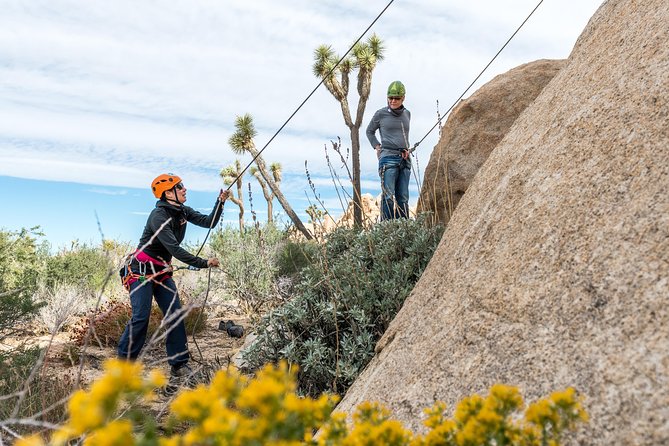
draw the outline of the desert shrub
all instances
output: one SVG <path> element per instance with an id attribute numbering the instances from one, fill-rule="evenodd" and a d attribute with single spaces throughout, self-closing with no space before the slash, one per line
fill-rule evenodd
<path id="1" fill-rule="evenodd" d="M 425 410 L 427 435 L 415 435 L 398 421 L 392 419 L 388 410 L 378 403 L 364 402 L 358 406 L 350 426 L 344 413 L 331 413 L 337 400 L 336 396 L 322 395 L 316 399 L 297 397 L 294 367 L 291 372 L 284 362 L 279 367 L 266 366 L 251 380 L 232 370 L 218 372 L 210 383 L 178 394 L 170 404 L 170 420 L 163 428 L 163 435 L 158 439 L 155 419 L 139 406 L 141 398 L 149 398 L 154 388 L 164 385 L 166 380 L 163 374 L 155 370 L 145 377 L 141 364 L 111 359 L 104 365 L 106 372 L 89 390 L 76 392 L 68 402 L 69 420 L 51 436 L 51 444 L 65 444 L 86 436 L 85 444 L 155 444 L 174 445 L 199 444 L 340 446 L 351 445 L 405 446 L 527 446 L 560 445 L 566 432 L 575 430 L 588 419 L 580 398 L 571 387 L 529 405 L 523 415 L 524 402 L 517 388 L 498 384 L 493 386 L 486 397 L 475 395 L 465 398 L 457 405 L 452 418 L 446 416 L 444 403 L 439 402 Z M 45 444 L 41 437 L 35 436 L 16 442 L 17 446 Z M 314 439 L 314 432 L 319 429 L 321 434 Z"/>
<path id="2" fill-rule="evenodd" d="M 67 374 L 58 376 L 44 370 L 37 370 L 32 380 L 27 381 L 40 356 L 40 350 L 36 348 L 29 348 L 0 353 L 0 395 L 5 395 L 0 400 L 0 420 L 5 420 L 11 418 L 27 418 L 42 413 L 35 421 L 39 422 L 60 423 L 65 417 L 65 404 L 55 404 L 63 401 L 70 395 L 75 386 L 75 381 L 73 376 Z M 27 425 L 18 425 L 14 428 L 19 432 L 35 432 L 35 427 Z M 21 390 L 25 390 L 24 398 L 21 402 L 18 412 L 14 413 L 16 406 L 19 402 L 19 394 Z M 23 388 L 28 383 L 27 387 Z"/>
<path id="3" fill-rule="evenodd" d="M 200 333 L 205 330 L 208 319 L 208 315 L 207 311 L 202 308 L 203 307 L 195 306 L 190 309 L 188 314 L 184 320 L 185 329 L 187 334 L 189 335 L 193 333 Z"/>
<path id="4" fill-rule="evenodd" d="M 20 324 L 29 320 L 37 312 L 41 305 L 33 300 L 32 296 L 37 288 L 40 275 L 43 270 L 43 260 L 46 256 L 47 247 L 43 244 L 38 243 L 38 238 L 43 235 L 37 231 L 38 227 L 29 230 L 13 231 L 0 230 L 0 297 L 1 301 L 0 310 L 0 340 L 14 332 Z"/>
<path id="5" fill-rule="evenodd" d="M 117 345 L 128 321 L 131 319 L 131 306 L 129 301 L 110 301 L 82 318 L 74 330 L 73 340 L 75 344 L 80 346 L 85 344 L 86 342 L 95 343 L 101 347 L 113 347 Z M 159 308 L 154 304 L 152 307 L 147 337 L 150 337 L 157 329 L 162 318 Z"/>
<path id="6" fill-rule="evenodd" d="M 257 314 L 264 308 L 272 305 L 278 296 L 274 281 L 277 271 L 275 260 L 276 252 L 286 235 L 273 225 L 269 224 L 261 227 L 251 227 L 242 233 L 231 228 L 227 228 L 219 231 L 212 236 L 210 247 L 214 255 L 220 259 L 224 276 L 223 282 L 212 279 L 214 286 L 223 287 L 230 297 L 238 300 L 239 304 L 247 314 Z"/>
<path id="7" fill-rule="evenodd" d="M 329 235 L 322 251 L 319 251 L 312 264 L 303 269 L 292 300 L 262 317 L 257 328 L 257 339 L 242 355 L 252 369 L 284 359 L 300 366 L 299 382 L 301 391 L 313 396 L 328 391 L 343 394 L 373 356 L 375 344 L 400 308 L 432 256 L 443 231 L 442 227 L 427 227 L 423 218 L 416 220 L 396 220 L 383 222 L 366 231 L 341 228 Z"/>
<path id="8" fill-rule="evenodd" d="M 48 257 L 46 264 L 45 282 L 47 286 L 52 288 L 61 283 L 67 283 L 94 290 L 100 290 L 105 282 L 111 278 L 116 279 L 116 268 L 110 257 L 102 247 L 93 247 L 85 244 L 81 245 L 75 242 L 70 249 L 63 250 L 55 255 Z"/>
<path id="9" fill-rule="evenodd" d="M 311 264 L 316 255 L 319 248 L 318 244 L 313 241 L 294 240 L 286 239 L 279 245 L 275 255 L 276 273 L 277 277 L 286 276 L 293 276 L 300 272 L 305 267 Z"/>
<path id="10" fill-rule="evenodd" d="M 43 329 L 51 333 L 57 332 L 60 328 L 68 325 L 76 321 L 76 315 L 85 313 L 96 299 L 96 297 L 90 290 L 82 289 L 78 286 L 65 283 L 57 283 L 52 287 L 48 287 L 42 283 L 36 293 L 35 299 L 43 304 L 38 313 L 36 319 Z"/>
<path id="11" fill-rule="evenodd" d="M 132 311 L 130 301 L 111 301 L 83 318 L 74 330 L 74 343 L 79 346 L 84 345 L 88 337 L 88 342 L 97 344 L 101 347 L 116 347 L 126 326 L 131 317 Z M 205 329 L 208 318 L 206 312 L 197 306 L 190 309 L 183 321 L 188 334 L 199 333 Z M 147 342 L 160 327 L 163 318 L 161 310 L 154 301 L 152 306 L 146 338 Z M 92 324 L 94 329 L 91 334 L 87 335 Z M 188 303 L 182 302 L 182 307 L 186 307 Z"/>

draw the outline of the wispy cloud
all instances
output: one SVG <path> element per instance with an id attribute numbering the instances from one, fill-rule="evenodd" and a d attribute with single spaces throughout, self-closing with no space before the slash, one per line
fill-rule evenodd
<path id="1" fill-rule="evenodd" d="M 115 196 L 123 196 L 128 194 L 128 190 L 118 190 L 106 189 L 96 188 L 92 188 L 87 190 L 89 191 L 89 192 L 97 194 Z"/>
<path id="2" fill-rule="evenodd" d="M 177 171 L 188 176 L 191 189 L 212 191 L 219 186 L 218 169 L 236 159 L 227 146 L 235 115 L 251 112 L 258 128 L 257 145 L 262 147 L 318 81 L 311 73 L 313 48 L 325 42 L 342 53 L 387 2 L 374 0 L 362 3 L 351 0 L 299 1 L 279 4 L 268 0 L 249 2 L 217 2 L 201 0 L 160 4 L 132 1 L 37 0 L 4 3 L 0 21 L 0 175 L 111 186 L 142 187 L 159 171 Z M 444 111 L 535 4 L 534 0 L 464 2 L 431 0 L 396 2 L 372 30 L 386 41 L 386 58 L 376 68 L 366 121 L 383 102 L 385 85 L 397 77 L 408 86 L 407 106 L 413 110 L 412 137 L 419 138 L 436 120 L 436 100 Z M 323 146 L 340 135 L 346 148 L 350 143 L 338 104 L 321 88 L 263 154 L 268 161 L 281 161 L 287 174 L 302 178 L 302 191 L 307 187 L 304 178 L 305 159 L 313 175 L 327 175 Z M 596 0 L 571 0 L 543 6 L 481 82 L 518 64 L 539 58 L 566 57 L 581 29 L 600 1 Z M 361 164 L 373 177 L 376 161 L 362 131 Z M 433 133 L 420 149 L 429 152 L 437 137 Z"/>

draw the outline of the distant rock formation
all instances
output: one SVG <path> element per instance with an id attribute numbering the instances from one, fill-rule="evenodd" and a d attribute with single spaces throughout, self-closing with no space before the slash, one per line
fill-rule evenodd
<path id="1" fill-rule="evenodd" d="M 317 219 L 317 221 L 306 224 L 307 229 L 319 240 L 338 227 L 353 227 L 353 202 L 349 201 L 346 211 L 340 216 L 336 220 L 328 213 Z M 361 195 L 361 203 L 363 211 L 363 226 L 370 227 L 379 220 L 380 211 L 379 202 L 379 197 L 374 198 L 371 194 L 367 193 Z"/>
<path id="2" fill-rule="evenodd" d="M 497 144 L 501 141 L 517 118 L 553 78 L 564 65 L 564 60 L 539 60 L 515 68 L 503 74 L 497 76 L 478 90 L 470 97 L 462 101 L 453 109 L 441 131 L 440 139 L 433 152 L 425 171 L 423 185 L 418 205 L 418 212 L 429 211 L 435 215 L 437 221 L 444 224 L 448 222 L 455 208 L 476 174 Z"/>
<path id="3" fill-rule="evenodd" d="M 592 420 L 571 445 L 669 445 L 669 0 L 608 0 L 600 7 L 580 37 L 565 66 L 518 119 L 481 168 L 458 207 L 428 268 L 377 346 L 377 354 L 337 408 L 349 412 L 363 400 L 380 401 L 412 429 L 421 431 L 422 408 L 441 398 L 451 407 L 465 395 L 484 392 L 496 381 L 518 385 L 529 400 L 572 385 L 583 394 Z"/>
<path id="4" fill-rule="evenodd" d="M 324 215 L 316 224 L 310 223 L 306 225 L 309 231 L 315 234 L 316 238 L 321 238 L 335 229 L 341 227 L 352 228 L 354 223 L 353 216 L 353 202 L 349 201 L 346 211 L 335 220 L 333 217 L 328 214 Z M 375 197 L 368 193 L 361 195 L 361 201 L 363 212 L 363 226 L 369 228 L 380 221 L 380 210 L 381 194 Z M 409 215 L 415 218 L 416 214 L 416 206 L 409 208 Z"/>
<path id="5" fill-rule="evenodd" d="M 368 193 L 366 193 L 361 195 L 361 202 L 363 213 L 363 226 L 368 227 L 379 221 L 380 209 L 380 197 L 376 198 Z M 354 204 L 352 201 L 348 203 L 347 211 L 336 221 L 336 226 L 352 227 L 354 222 L 353 217 Z"/>

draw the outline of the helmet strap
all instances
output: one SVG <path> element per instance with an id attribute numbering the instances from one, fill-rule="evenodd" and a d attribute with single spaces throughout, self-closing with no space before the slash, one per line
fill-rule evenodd
<path id="1" fill-rule="evenodd" d="M 169 202 L 173 203 L 179 206 L 179 207 L 183 207 L 183 202 L 182 204 L 179 200 L 179 197 L 177 193 L 177 189 L 175 184 L 170 190 L 173 192 L 174 196 L 174 200 L 172 200 L 166 197 L 166 201 Z"/>

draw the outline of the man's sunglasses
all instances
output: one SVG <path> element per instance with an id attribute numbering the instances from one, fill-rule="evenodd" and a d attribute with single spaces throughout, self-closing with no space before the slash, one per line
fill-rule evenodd
<path id="1" fill-rule="evenodd" d="M 184 187 L 183 183 L 180 182 L 176 184 L 175 187 L 177 190 L 181 190 L 184 189 L 185 185 Z"/>
<path id="2" fill-rule="evenodd" d="M 402 100 L 402 97 L 398 97 L 392 96 L 394 97 L 388 97 L 388 100 L 391 101 L 397 101 Z"/>

